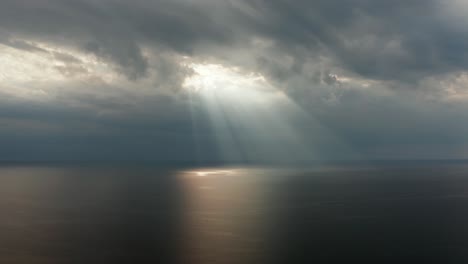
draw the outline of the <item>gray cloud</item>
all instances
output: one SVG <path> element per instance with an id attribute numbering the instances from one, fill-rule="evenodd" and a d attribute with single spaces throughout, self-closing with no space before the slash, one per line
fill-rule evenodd
<path id="1" fill-rule="evenodd" d="M 6 39 L 1 42 L 1 43 L 8 46 L 18 49 L 26 51 L 35 52 L 47 52 L 47 51 L 35 45 L 22 40 L 16 40 Z"/>
<path id="2" fill-rule="evenodd" d="M 181 62 L 185 56 L 198 63 L 208 62 L 240 67 L 243 71 L 260 73 L 272 84 L 287 93 L 301 108 L 360 152 L 383 157 L 397 157 L 402 153 L 414 153 L 413 158 L 432 148 L 446 148 L 445 156 L 462 156 L 455 147 L 466 144 L 468 128 L 464 125 L 468 111 L 463 105 L 466 92 L 464 74 L 468 69 L 468 24 L 455 2 L 407 0 L 403 1 L 365 0 L 336 1 L 324 0 L 255 0 L 251 1 L 179 0 L 136 1 L 48 0 L 3 0 L 0 4 L 0 44 L 22 52 L 44 54 L 60 63 L 53 68 L 68 80 L 62 87 L 46 87 L 51 91 L 45 103 L 12 96 L 11 86 L 1 85 L 0 121 L 12 124 L 13 130 L 0 129 L 1 141 L 7 151 L 0 152 L 0 158 L 7 158 L 15 148 L 18 156 L 35 146 L 53 151 L 58 158 L 72 144 L 77 158 L 94 152 L 98 156 L 111 155 L 105 148 L 113 144 L 119 145 L 123 156 L 162 157 L 169 146 L 175 145 L 171 158 L 177 159 L 178 155 L 188 159 L 194 154 L 193 124 L 188 97 L 181 85 L 194 71 Z M 85 60 L 66 50 L 79 52 L 93 56 L 127 79 L 124 83 L 103 84 L 96 80 L 103 77 L 87 68 Z M 205 159 L 215 159 L 218 154 L 213 145 L 208 116 L 200 111 L 199 136 L 207 147 Z M 54 141 L 52 136 L 33 132 L 31 126 L 40 131 L 53 131 L 60 140 Z M 305 135 L 310 131 L 298 121 L 295 128 Z M 42 90 L 42 84 L 27 83 L 35 90 Z M 139 155 L 135 154 L 140 147 L 146 149 Z M 324 152 L 334 147 L 322 146 Z M 149 88 L 158 92 L 149 92 L 141 87 Z M 63 150 L 55 145 L 63 142 Z M 93 146 L 101 146 L 97 153 Z M 6 139 L 19 135 L 12 141 Z"/>
<path id="3" fill-rule="evenodd" d="M 272 39 L 282 52 L 292 55 L 298 61 L 319 54 L 331 57 L 335 62 L 350 71 L 371 79 L 414 81 L 428 75 L 444 73 L 457 70 L 463 70 L 468 67 L 466 55 L 468 32 L 460 29 L 443 17 L 442 6 L 439 1 L 393 1 L 389 2 L 365 0 L 345 1 L 305 0 L 285 1 L 281 0 L 265 1 L 190 1 L 186 0 L 166 1 L 87 1 L 16 1 L 2 1 L 0 24 L 7 31 L 24 34 L 48 40 L 68 42 L 116 64 L 129 78 L 134 79 L 145 76 L 148 62 L 141 50 L 142 46 L 173 50 L 183 54 L 194 54 L 198 45 L 217 45 L 228 48 L 257 35 Z M 9 44 L 21 48 L 32 48 L 26 42 L 14 41 Z M 300 63 L 294 66 L 296 70 L 300 68 Z"/>
<path id="4" fill-rule="evenodd" d="M 350 71 L 367 78 L 387 80 L 414 81 L 429 75 L 446 73 L 467 68 L 466 52 L 468 32 L 458 29 L 449 21 L 442 19 L 442 4 L 438 1 L 393 1 L 389 2 L 364 0 L 360 1 L 289 1 L 275 0 L 273 1 L 253 1 L 250 5 L 256 11 L 245 19 L 247 26 L 253 30 L 252 34 L 257 34 L 273 39 L 282 47 L 282 51 L 291 54 L 299 59 L 314 56 L 318 53 L 333 58 L 335 62 Z"/>

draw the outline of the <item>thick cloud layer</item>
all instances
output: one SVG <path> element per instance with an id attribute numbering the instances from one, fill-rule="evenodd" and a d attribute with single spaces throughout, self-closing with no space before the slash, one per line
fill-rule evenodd
<path id="1" fill-rule="evenodd" d="M 270 124 L 287 123 L 289 132 L 299 135 L 304 145 L 324 154 L 302 159 L 465 158 L 468 127 L 464 122 L 468 116 L 466 107 L 468 76 L 468 20 L 464 15 L 468 9 L 468 4 L 458 0 L 401 1 L 365 0 L 334 1 L 324 0 L 255 0 L 251 1 L 179 0 L 134 1 L 112 0 L 2 0 L 0 7 L 0 160 L 68 159 L 130 159 L 190 161 L 219 161 L 221 156 L 216 128 L 203 100 L 186 87 L 187 80 L 198 74 L 196 65 L 219 65 L 237 72 L 233 78 L 260 76 L 264 83 L 287 95 L 292 102 L 314 121 L 298 116 L 293 117 L 283 105 L 270 103 L 271 112 L 281 116 Z M 201 80 L 205 84 L 214 82 L 221 87 L 233 80 L 220 80 L 222 72 L 210 72 L 211 78 Z M 236 114 L 235 105 L 245 105 L 246 100 L 239 96 L 240 103 L 230 98 L 220 98 L 218 104 L 226 105 Z M 255 135 L 241 129 L 246 121 L 236 119 L 229 125 L 247 135 Z M 336 140 L 319 140 L 331 133 Z M 245 87 L 251 82 L 239 82 Z"/>

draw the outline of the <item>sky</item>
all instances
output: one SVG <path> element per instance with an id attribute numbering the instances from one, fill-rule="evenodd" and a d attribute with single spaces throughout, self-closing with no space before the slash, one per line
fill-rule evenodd
<path id="1" fill-rule="evenodd" d="M 1 0 L 0 8 L 0 161 L 64 160 L 126 160 L 130 161 L 260 163 L 303 162 L 318 160 L 449 159 L 468 159 L 468 16 L 468 2 L 461 0 L 287 0 L 100 0 Z"/>

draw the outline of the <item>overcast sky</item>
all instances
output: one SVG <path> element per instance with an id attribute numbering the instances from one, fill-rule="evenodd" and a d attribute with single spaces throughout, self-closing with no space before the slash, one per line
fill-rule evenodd
<path id="1" fill-rule="evenodd" d="M 207 161 L 242 162 L 299 162 L 324 159 L 435 159 L 468 158 L 468 2 L 461 0 L 192 0 L 1 0 L 0 5 L 0 160 L 140 160 L 202 162 Z"/>

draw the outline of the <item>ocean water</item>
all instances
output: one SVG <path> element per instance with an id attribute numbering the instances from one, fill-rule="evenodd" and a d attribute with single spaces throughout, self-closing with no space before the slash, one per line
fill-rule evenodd
<path id="1" fill-rule="evenodd" d="M 304 168 L 230 167 L 196 168 L 164 168 L 153 166 L 135 166 L 29 165 L 13 164 L 0 166 L 0 263 L 207 263 L 351 263 L 460 263 L 468 263 L 468 165 L 463 163 L 430 164 L 320 166 Z"/>

